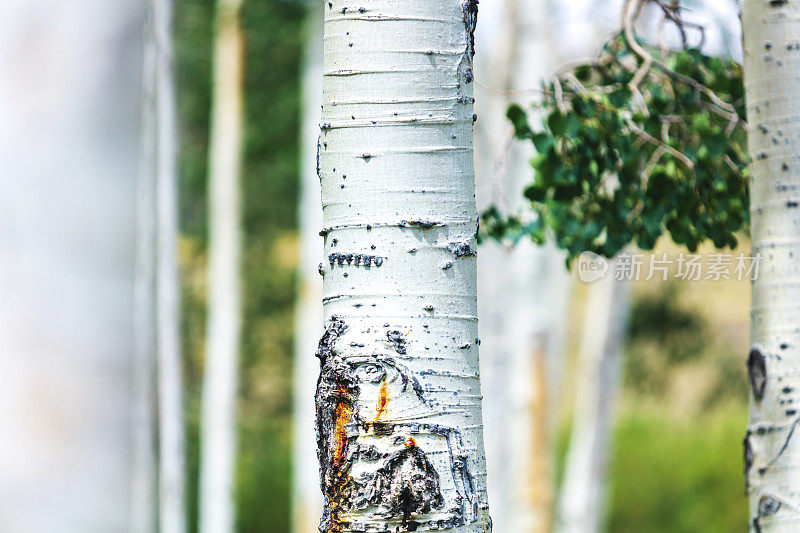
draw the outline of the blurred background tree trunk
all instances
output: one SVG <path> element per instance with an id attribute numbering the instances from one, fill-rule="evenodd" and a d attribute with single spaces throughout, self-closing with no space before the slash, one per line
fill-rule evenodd
<path id="1" fill-rule="evenodd" d="M 216 0 L 216 25 L 209 162 L 209 229 L 208 310 L 202 405 L 200 487 L 200 533 L 232 533 L 235 525 L 234 506 L 234 482 L 236 451 L 238 373 L 241 321 L 241 283 L 240 186 L 243 116 L 243 39 L 239 17 L 242 0 Z"/>
<path id="2" fill-rule="evenodd" d="M 153 466 L 132 462 L 132 384 L 134 332 L 133 304 L 136 239 L 136 197 L 143 14 L 140 2 L 87 0 L 83 2 L 9 0 L 0 3 L 0 247 L 0 530 L 12 532 L 47 532 L 125 531 L 130 528 L 132 468 Z"/>
<path id="3" fill-rule="evenodd" d="M 564 479 L 559 493 L 558 512 L 556 531 L 567 533 L 597 533 L 604 530 L 606 469 L 609 458 L 615 418 L 614 400 L 617 394 L 629 303 L 630 282 L 614 280 L 614 264 L 612 260 L 605 278 L 591 283 L 588 287 L 580 349 L 576 363 L 574 388 L 575 392 L 571 437 L 567 453 Z"/>
<path id="4" fill-rule="evenodd" d="M 563 255 L 551 243 L 540 247 L 529 241 L 523 241 L 513 248 L 490 242 L 482 244 L 479 256 L 479 304 L 489 492 L 495 531 L 543 532 L 551 529 L 555 484 L 552 433 L 560 385 L 566 323 L 571 281 L 564 265 Z M 478 34 L 478 81 L 488 89 L 479 92 L 476 146 L 480 205 L 485 207 L 493 203 L 510 212 L 524 212 L 527 201 L 521 193 L 532 180 L 531 147 L 513 141 L 510 123 L 504 115 L 511 102 L 529 103 L 538 99 L 542 82 L 558 64 L 560 53 L 551 36 L 551 2 L 547 0 L 507 0 L 483 5 Z"/>
<path id="5" fill-rule="evenodd" d="M 156 283 L 156 74 L 155 66 L 156 54 L 153 31 L 153 12 L 148 3 L 144 30 L 142 93 L 141 99 L 139 163 L 136 216 L 136 254 L 134 296 L 134 356 L 132 372 L 133 413 L 132 426 L 132 483 L 130 525 L 132 533 L 150 533 L 156 531 L 158 502 L 157 495 L 158 481 L 156 429 L 156 338 L 155 305 Z"/>
<path id="6" fill-rule="evenodd" d="M 159 411 L 159 511 L 160 529 L 162 533 L 182 533 L 186 532 L 185 499 L 185 449 L 183 387 L 180 334 L 180 291 L 178 265 L 178 167 L 177 163 L 178 149 L 177 113 L 174 75 L 172 26 L 173 20 L 172 0 L 151 0 L 153 9 L 156 75 L 156 162 L 157 262 L 156 281 L 158 389 Z"/>
<path id="7" fill-rule="evenodd" d="M 320 181 L 317 171 L 320 112 L 322 102 L 323 6 L 315 2 L 308 9 L 306 29 L 306 46 L 303 67 L 302 87 L 303 95 L 303 118 L 301 134 L 301 162 L 300 169 L 301 189 L 298 211 L 298 225 L 300 229 L 300 258 L 298 264 L 298 291 L 295 318 L 293 413 L 294 428 L 293 439 L 293 512 L 292 528 L 295 533 L 318 533 L 318 525 L 323 506 L 319 468 L 316 458 L 315 413 L 314 398 L 320 363 L 314 355 L 322 329 L 322 278 L 318 270 L 324 241 L 319 233 L 323 225 L 320 204 Z"/>

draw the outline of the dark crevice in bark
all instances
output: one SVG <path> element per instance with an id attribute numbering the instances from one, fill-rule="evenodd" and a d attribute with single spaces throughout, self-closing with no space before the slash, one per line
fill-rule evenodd
<path id="1" fill-rule="evenodd" d="M 749 381 L 754 398 L 759 402 L 763 397 L 767 383 L 767 373 L 765 356 L 758 347 L 753 347 L 750 352 L 747 363 Z"/>

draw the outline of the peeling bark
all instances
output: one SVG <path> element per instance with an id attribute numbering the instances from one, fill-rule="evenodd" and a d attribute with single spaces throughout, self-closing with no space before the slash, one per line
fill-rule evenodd
<path id="1" fill-rule="evenodd" d="M 797 306 L 797 258 L 800 254 L 800 242 L 797 231 L 800 215 L 795 207 L 800 181 L 800 165 L 797 157 L 800 134 L 800 104 L 796 92 L 800 61 L 796 43 L 800 35 L 800 4 L 783 0 L 746 0 L 743 6 L 744 59 L 748 120 L 751 125 L 749 153 L 756 154 L 751 166 L 751 209 L 753 253 L 761 256 L 758 275 L 752 286 L 751 337 L 752 348 L 747 359 L 747 368 L 751 391 L 750 422 L 744 441 L 746 485 L 750 503 L 751 531 L 797 531 L 800 527 L 800 485 L 798 481 L 800 450 L 797 427 L 800 422 L 795 406 L 800 368 L 798 349 L 800 341 L 800 310 Z"/>
<path id="2" fill-rule="evenodd" d="M 475 235 L 477 230 L 472 161 L 472 55 L 477 2 L 453 0 L 370 1 L 354 6 L 342 0 L 325 2 L 323 116 L 318 147 L 324 221 L 323 300 L 327 326 L 317 349 L 321 370 L 316 393 L 318 455 L 325 506 L 319 531 L 434 531 L 485 532 L 492 530 L 486 500 L 477 344 Z"/>

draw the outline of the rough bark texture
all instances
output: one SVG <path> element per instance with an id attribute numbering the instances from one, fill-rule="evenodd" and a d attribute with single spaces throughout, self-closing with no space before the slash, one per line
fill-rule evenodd
<path id="1" fill-rule="evenodd" d="M 606 467 L 610 452 L 610 442 L 614 423 L 613 410 L 618 384 L 623 343 L 629 306 L 629 283 L 608 277 L 591 283 L 588 289 L 580 351 L 578 355 L 575 386 L 575 404 L 572 421 L 572 431 L 558 508 L 556 531 L 566 533 L 596 533 L 604 530 Z M 614 262 L 610 263 L 610 271 L 614 272 Z"/>
<path id="2" fill-rule="evenodd" d="M 304 101 L 302 139 L 302 180 L 298 222 L 301 236 L 301 258 L 299 268 L 300 279 L 295 324 L 294 426 L 293 517 L 292 526 L 294 533 L 316 533 L 323 506 L 319 483 L 319 472 L 316 455 L 314 396 L 319 363 L 308 354 L 313 353 L 322 329 L 322 280 L 318 271 L 318 263 L 323 244 L 319 231 L 322 226 L 322 212 L 320 208 L 320 184 L 316 169 L 316 159 L 322 91 L 322 75 L 323 5 L 315 2 L 309 10 L 303 81 Z"/>
<path id="3" fill-rule="evenodd" d="M 186 529 L 185 506 L 185 454 L 180 343 L 180 303 L 177 252 L 178 237 L 177 166 L 178 133 L 173 64 L 172 29 L 172 0 L 151 0 L 153 5 L 156 58 L 156 111 L 157 153 L 156 176 L 157 242 L 157 286 L 156 290 L 158 391 L 159 409 L 159 495 L 160 506 L 159 519 L 162 533 L 183 533 Z"/>
<path id="4" fill-rule="evenodd" d="M 135 1 L 87 0 L 78 4 L 56 0 L 5 0 L 0 3 L 0 213 L 0 529 L 5 533 L 119 532 L 129 530 L 131 486 L 131 430 L 136 179 L 141 68 L 142 5 Z"/>
<path id="5" fill-rule="evenodd" d="M 239 17 L 241 0 L 217 0 L 213 100 L 211 122 L 211 146 L 209 156 L 209 298 L 205 364 L 203 381 L 200 489 L 200 533 L 231 533 L 234 529 L 234 478 L 236 451 L 236 423 L 241 316 L 240 291 L 241 252 L 239 183 L 241 166 L 243 45 Z"/>
<path id="6" fill-rule="evenodd" d="M 560 367 L 570 285 L 562 256 L 551 243 L 541 248 L 526 240 L 512 247 L 489 242 L 482 244 L 479 262 L 480 335 L 482 340 L 481 366 L 483 383 L 489 497 L 496 530 L 526 533 L 543 532 L 551 530 L 554 493 L 553 456 L 550 437 L 553 408 L 558 402 Z M 527 205 L 522 190 L 532 179 L 530 160 L 534 152 L 530 143 L 511 142 L 511 124 L 504 115 L 511 102 L 527 103 L 537 98 L 536 90 L 559 62 L 557 49 L 551 45 L 548 29 L 550 9 L 548 0 L 506 0 L 482 4 L 482 28 L 476 35 L 481 53 L 477 59 L 477 76 L 492 88 L 483 91 L 476 105 L 482 119 L 477 123 L 476 141 L 479 207 L 495 203 L 512 212 L 521 212 Z"/>
<path id="7" fill-rule="evenodd" d="M 472 61 L 477 2 L 456 0 L 369 0 L 356 5 L 341 0 L 325 2 L 323 113 L 319 146 L 326 256 L 320 267 L 324 277 L 324 310 L 326 329 L 316 351 L 322 367 L 316 395 L 318 451 L 325 505 L 321 531 L 429 531 L 488 532 L 491 528 L 486 497 L 485 457 L 483 452 L 477 328 L 475 235 L 477 230 L 472 157 Z"/>
<path id="8" fill-rule="evenodd" d="M 744 441 L 745 472 L 750 503 L 751 531 L 797 531 L 800 527 L 800 442 L 797 429 L 800 419 L 797 408 L 800 364 L 800 309 L 797 303 L 797 261 L 800 256 L 798 194 L 800 190 L 800 162 L 797 157 L 800 134 L 800 100 L 796 95 L 800 79 L 800 3 L 784 0 L 746 0 L 743 7 L 744 58 L 748 121 L 750 125 L 750 152 L 752 157 L 751 204 L 753 253 L 761 256 L 757 280 L 752 285 L 751 339 L 752 347 L 747 362 L 751 393 L 750 423 Z"/>

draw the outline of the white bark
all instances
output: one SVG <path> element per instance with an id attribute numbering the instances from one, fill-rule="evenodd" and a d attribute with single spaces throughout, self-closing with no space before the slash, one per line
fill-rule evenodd
<path id="1" fill-rule="evenodd" d="M 320 209 L 320 183 L 316 169 L 317 143 L 319 136 L 319 122 L 322 99 L 322 26 L 323 6 L 316 2 L 309 10 L 307 25 L 307 41 L 303 71 L 303 122 L 301 142 L 302 157 L 301 174 L 301 191 L 298 222 L 300 229 L 301 258 L 299 264 L 299 288 L 295 319 L 295 365 L 294 374 L 293 513 L 292 526 L 294 533 L 318 533 L 318 523 L 323 507 L 318 464 L 316 460 L 316 443 L 314 429 L 314 396 L 319 365 L 313 356 L 322 327 L 322 310 L 320 304 L 322 297 L 322 279 L 317 269 L 323 244 L 319 231 L 322 226 L 322 213 Z"/>
<path id="2" fill-rule="evenodd" d="M 0 3 L 0 231 L 0 530 L 5 532 L 64 533 L 128 530 L 131 490 L 131 392 L 136 175 L 142 14 L 137 1 L 86 0 L 80 6 L 56 0 L 5 0 Z"/>
<path id="3" fill-rule="evenodd" d="M 588 290 L 581 344 L 577 362 L 575 389 L 575 404 L 572 421 L 572 430 L 564 478 L 558 504 L 556 531 L 564 533 L 596 533 L 604 529 L 606 470 L 613 427 L 613 409 L 618 385 L 623 342 L 629 304 L 629 284 L 624 281 L 617 281 L 609 274 L 606 278 L 592 283 Z M 613 261 L 608 271 L 614 272 Z"/>
<path id="4" fill-rule="evenodd" d="M 200 486 L 200 533 L 231 533 L 234 528 L 234 479 L 236 448 L 237 376 L 241 324 L 240 293 L 241 248 L 239 182 L 241 162 L 242 127 L 242 73 L 243 53 L 239 14 L 241 0 L 217 0 L 213 98 L 209 168 L 209 268 L 208 279 L 209 293 L 206 353 L 202 399 L 202 424 Z"/>
<path id="5" fill-rule="evenodd" d="M 750 423 L 745 440 L 745 457 L 752 531 L 788 532 L 800 529 L 800 432 L 796 429 L 800 421 L 796 408 L 800 387 L 800 349 L 797 259 L 800 255 L 798 192 L 800 188 L 800 100 L 796 95 L 800 72 L 800 7 L 796 2 L 756 0 L 746 0 L 743 6 L 744 59 L 748 121 L 750 125 L 752 246 L 753 253 L 761 256 L 757 279 L 752 286 L 751 351 L 747 363 L 751 388 Z"/>
<path id="6" fill-rule="evenodd" d="M 139 173 L 137 186 L 136 241 L 136 265 L 134 291 L 134 355 L 132 371 L 133 412 L 132 429 L 132 474 L 130 529 L 133 533 L 153 533 L 156 527 L 157 492 L 157 480 L 155 427 L 156 404 L 155 399 L 156 351 L 155 296 L 156 272 L 155 226 L 156 220 L 155 198 L 156 142 L 156 126 L 155 107 L 156 83 L 155 62 L 156 52 L 153 40 L 152 10 L 148 10 L 145 22 L 143 64 L 142 103 L 140 133 Z"/>
<path id="7" fill-rule="evenodd" d="M 368 0 L 357 7 L 335 0 L 325 7 L 323 110 L 320 152 L 325 242 L 323 310 L 327 328 L 318 348 L 322 371 L 317 392 L 318 440 L 326 507 L 321 526 L 322 531 L 393 531 L 402 526 L 422 531 L 490 532 L 482 433 L 477 328 L 475 234 L 477 229 L 472 156 L 472 36 L 476 3 L 457 0 Z"/>
<path id="8" fill-rule="evenodd" d="M 172 28 L 172 0 L 152 0 L 156 54 L 156 115 L 157 149 L 156 182 L 157 238 L 157 266 L 156 277 L 158 397 L 159 403 L 159 477 L 160 505 L 159 520 L 162 533 L 183 533 L 186 529 L 185 506 L 185 453 L 180 342 L 180 295 L 177 256 L 178 219 L 177 190 L 177 161 L 178 137 L 173 65 Z"/>
<path id="9" fill-rule="evenodd" d="M 570 285 L 562 255 L 550 244 L 540 248 L 524 239 L 514 249 L 489 242 L 481 245 L 479 286 L 482 351 L 482 374 L 485 394 L 486 446 L 490 502 L 496 531 L 541 532 L 551 530 L 554 497 L 553 456 L 550 435 L 560 387 L 560 370 L 563 352 L 563 336 Z M 537 89 L 559 61 L 559 53 L 549 39 L 549 0 L 508 0 L 482 6 L 482 26 L 488 16 L 498 20 L 478 33 L 478 78 L 491 85 L 478 101 L 480 120 L 477 137 L 479 204 L 499 203 L 505 211 L 520 212 L 526 204 L 522 190 L 533 179 L 530 161 L 533 151 L 530 143 L 511 142 L 511 126 L 504 114 L 512 101 L 525 104 L 538 98 Z"/>

